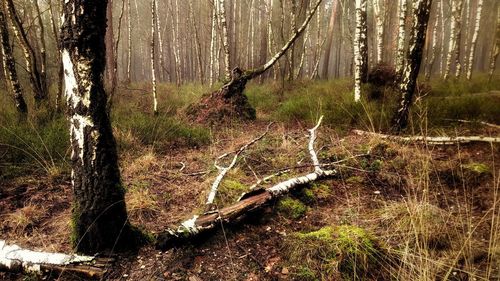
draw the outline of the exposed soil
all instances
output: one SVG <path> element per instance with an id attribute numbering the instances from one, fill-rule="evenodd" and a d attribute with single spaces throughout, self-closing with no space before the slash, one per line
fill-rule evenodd
<path id="1" fill-rule="evenodd" d="M 387 238 L 393 227 L 385 225 L 376 211 L 392 203 L 413 198 L 428 198 L 429 202 L 458 217 L 465 206 L 478 221 L 472 238 L 480 249 L 487 248 L 491 227 L 487 218 L 493 204 L 494 180 L 492 174 L 498 173 L 499 145 L 475 144 L 459 146 L 447 146 L 401 145 L 352 135 L 338 136 L 331 129 L 321 127 L 316 145 L 322 164 L 371 151 L 370 156 L 351 159 L 340 168 L 341 177 L 320 183 L 327 186 L 330 192 L 308 203 L 307 214 L 299 219 L 291 219 L 281 213 L 272 205 L 237 226 L 222 226 L 217 233 L 200 242 L 164 252 L 156 251 L 153 246 L 143 247 L 137 254 L 120 255 L 106 279 L 119 280 L 297 280 L 296 268 L 288 263 L 283 243 L 291 233 L 299 231 L 312 231 L 327 225 L 353 224 L 369 229 L 389 246 L 397 247 L 400 241 Z M 151 153 L 147 151 L 122 152 L 122 178 L 128 190 L 127 203 L 131 222 L 152 233 L 157 233 L 201 211 L 211 183 L 217 174 L 213 166 L 213 160 L 223 153 L 234 150 L 265 130 L 267 123 L 259 122 L 241 128 L 220 129 L 212 145 L 198 148 L 175 148 Z M 2 184 L 0 196 L 0 229 L 2 239 L 32 249 L 62 252 L 72 252 L 69 241 L 72 193 L 68 174 L 51 180 L 43 175 L 27 175 Z M 299 124 L 291 126 L 277 124 L 269 135 L 246 152 L 228 178 L 248 186 L 256 182 L 256 176 L 263 177 L 281 168 L 299 166 L 310 163 L 307 151 L 307 131 Z M 488 260 L 479 252 L 476 259 L 470 263 L 458 259 L 456 267 L 471 266 L 479 276 Z M 148 190 L 146 198 L 155 198 L 152 205 L 134 203 L 132 196 L 139 196 L 131 190 Z M 489 167 L 490 173 L 464 172 L 464 164 L 481 163 Z M 310 171 L 311 167 L 301 167 L 275 180 L 279 180 Z M 0 273 L 0 279 L 22 280 L 23 276 Z M 436 245 L 445 251 L 461 241 L 457 240 L 448 245 Z M 427 178 L 419 172 L 424 165 L 430 171 Z M 19 218 L 23 213 L 29 217 L 29 224 Z M 222 206 L 231 202 L 218 202 Z"/>

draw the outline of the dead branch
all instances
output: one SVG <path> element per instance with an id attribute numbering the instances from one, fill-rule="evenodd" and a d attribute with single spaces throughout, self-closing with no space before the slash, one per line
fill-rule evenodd
<path id="1" fill-rule="evenodd" d="M 500 129 L 500 125 L 495 124 L 486 122 L 484 121 L 472 121 L 460 119 L 445 119 L 443 120 L 450 121 L 464 123 L 478 123 L 485 126 L 491 127 L 496 129 Z"/>
<path id="2" fill-rule="evenodd" d="M 5 240 L 0 240 L 0 270 L 4 270 L 12 272 L 31 272 L 41 274 L 48 272 L 54 272 L 60 274 L 67 274 L 76 275 L 88 278 L 102 279 L 106 271 L 105 267 L 111 263 L 113 259 L 99 258 L 91 256 L 71 255 L 60 253 L 55 253 L 35 251 L 23 249 L 17 245 L 8 245 Z"/>
<path id="3" fill-rule="evenodd" d="M 183 222 L 175 229 L 168 229 L 158 235 L 156 245 L 157 249 L 166 250 L 187 241 L 193 240 L 208 232 L 216 229 L 216 227 L 222 223 L 233 223 L 238 221 L 246 215 L 262 208 L 287 193 L 291 190 L 305 185 L 317 180 L 320 180 L 337 175 L 337 170 L 322 170 L 317 159 L 316 153 L 313 148 L 310 152 L 312 160 L 315 165 L 314 172 L 286 180 L 266 189 L 260 189 L 251 191 L 245 194 L 234 204 L 225 208 L 211 212 L 207 212 L 201 215 L 195 215 L 190 219 Z M 310 130 L 310 137 L 315 140 L 315 132 L 321 121 L 321 117 L 316 127 Z"/>
<path id="4" fill-rule="evenodd" d="M 459 143 L 463 144 L 466 143 L 477 142 L 500 143 L 500 137 L 473 136 L 463 136 L 449 137 L 445 136 L 439 137 L 413 136 L 404 137 L 404 136 L 389 135 L 385 134 L 370 132 L 359 130 L 353 130 L 354 134 L 362 136 L 372 136 L 395 141 L 408 143 L 409 142 L 420 142 L 439 145 L 450 145 Z"/>
<path id="5" fill-rule="evenodd" d="M 213 206 L 214 201 L 219 187 L 223 179 L 229 170 L 233 168 L 237 161 L 239 155 L 243 152 L 249 147 L 254 144 L 268 134 L 269 130 L 273 123 L 270 123 L 267 127 L 265 132 L 258 137 L 252 140 L 241 147 L 236 151 L 226 153 L 220 156 L 215 160 L 214 165 L 217 169 L 219 173 L 212 185 L 211 190 L 208 196 L 206 203 L 206 211 L 210 210 Z M 223 167 L 218 164 L 218 161 L 234 153 L 233 159 L 228 167 Z"/>

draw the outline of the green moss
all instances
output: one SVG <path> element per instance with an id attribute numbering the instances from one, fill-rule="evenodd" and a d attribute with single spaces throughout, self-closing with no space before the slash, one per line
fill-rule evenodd
<path id="1" fill-rule="evenodd" d="M 278 203 L 278 211 L 284 215 L 285 216 L 292 219 L 298 219 L 305 215 L 306 211 L 307 211 L 307 207 L 299 200 L 288 197 L 287 197 L 283 199 Z"/>
<path id="2" fill-rule="evenodd" d="M 296 274 L 299 275 L 304 268 L 310 271 L 307 275 L 312 278 L 304 280 L 316 280 L 313 278 L 325 279 L 325 277 L 340 276 L 345 280 L 362 280 L 379 277 L 383 274 L 382 265 L 390 260 L 389 255 L 381 248 L 373 235 L 364 229 L 357 226 L 349 225 L 336 226 L 338 227 L 327 226 L 312 232 L 300 233 L 293 233 L 286 239 L 288 261 L 298 268 Z"/>
<path id="3" fill-rule="evenodd" d="M 296 276 L 298 280 L 309 281 L 313 281 L 320 280 L 316 277 L 316 273 L 308 267 L 306 266 L 301 266 L 297 269 Z"/>
<path id="4" fill-rule="evenodd" d="M 235 202 L 243 193 L 248 191 L 248 187 L 240 182 L 235 180 L 229 179 L 227 179 L 222 182 L 219 188 L 219 190 L 217 196 L 216 202 L 221 205 L 224 205 Z"/>
<path id="5" fill-rule="evenodd" d="M 298 198 L 303 202 L 307 204 L 312 204 L 318 202 L 318 200 L 326 199 L 327 198 L 331 195 L 331 191 L 329 186 L 324 184 L 315 184 L 317 183 L 313 184 L 309 187 L 301 189 L 298 194 Z"/>
<path id="6" fill-rule="evenodd" d="M 471 164 L 462 165 L 463 168 L 470 171 L 480 175 L 483 174 L 490 174 L 491 172 L 491 170 L 489 166 L 485 164 L 481 163 L 469 163 Z"/>
<path id="7" fill-rule="evenodd" d="M 349 177 L 346 181 L 346 183 L 351 184 L 359 184 L 363 183 L 364 180 L 363 177 L 359 176 L 351 176 L 353 177 Z"/>

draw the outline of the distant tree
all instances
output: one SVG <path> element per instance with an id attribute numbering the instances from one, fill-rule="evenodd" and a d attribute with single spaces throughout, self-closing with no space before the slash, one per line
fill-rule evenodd
<path id="1" fill-rule="evenodd" d="M 355 84 L 354 88 L 355 96 L 354 98 L 356 102 L 360 100 L 361 96 L 361 84 L 367 82 L 368 76 L 368 54 L 367 19 L 367 0 L 355 0 L 356 10 L 355 9 L 356 16 L 356 30 L 354 38 L 354 56 L 355 72 L 354 74 Z"/>
<path id="2" fill-rule="evenodd" d="M 427 28 L 432 0 L 415 0 L 413 4 L 414 16 L 415 19 L 413 27 L 410 33 L 410 39 L 408 52 L 406 62 L 404 69 L 400 86 L 400 91 L 402 95 L 401 101 L 401 105 L 394 119 L 394 128 L 399 131 L 407 126 L 409 111 L 413 98 L 416 87 L 418 74 L 420 69 L 426 38 Z"/>
<path id="3" fill-rule="evenodd" d="M 155 28 L 157 27 L 157 23 L 156 21 L 158 18 L 156 14 L 157 10 L 156 5 L 157 5 L 156 0 L 152 0 L 151 3 L 151 80 L 152 84 L 153 106 L 153 110 L 154 114 L 158 114 L 157 101 L 157 87 L 156 78 L 155 63 L 156 59 L 155 44 L 156 35 Z"/>
<path id="4" fill-rule="evenodd" d="M 399 0 L 399 10 L 398 33 L 397 50 L 396 61 L 396 74 L 401 75 L 404 65 L 405 49 L 406 29 L 407 7 L 407 0 Z"/>
<path id="5" fill-rule="evenodd" d="M 0 7 L 0 31 L 2 51 L 2 58 L 5 75 L 6 79 L 10 85 L 14 97 L 15 105 L 18 111 L 23 115 L 27 115 L 27 106 L 24 99 L 21 86 L 18 77 L 15 65 L 15 61 L 12 50 L 6 18 L 2 7 Z"/>
<path id="6" fill-rule="evenodd" d="M 450 21 L 451 38 L 449 42 L 449 49 L 446 59 L 446 64 L 444 76 L 443 78 L 446 80 L 448 79 L 451 71 L 451 67 L 453 56 L 455 56 L 456 73 L 457 78 L 460 74 L 461 69 L 460 58 L 460 52 L 461 30 L 461 23 L 463 0 L 451 0 L 452 15 L 452 19 Z"/>
<path id="7" fill-rule="evenodd" d="M 26 70 L 28 73 L 31 86 L 34 93 L 34 97 L 37 104 L 46 99 L 48 96 L 46 77 L 41 69 L 44 69 L 40 65 L 37 54 L 28 38 L 28 35 L 17 13 L 13 0 L 5 0 L 6 11 L 12 23 L 12 27 L 24 54 L 26 65 Z"/>
<path id="8" fill-rule="evenodd" d="M 467 75 L 467 79 L 470 80 L 472 76 L 472 72 L 474 63 L 474 58 L 476 49 L 480 26 L 481 20 L 483 1 L 484 0 L 478 0 L 474 28 L 472 40 L 470 48 L 470 52 L 468 58 L 467 69 L 466 71 Z"/>
<path id="9" fill-rule="evenodd" d="M 63 20 L 61 34 L 62 57 L 64 66 L 67 103 L 70 128 L 72 175 L 72 182 L 74 195 L 73 218 L 74 245 L 79 252 L 94 254 L 98 252 L 123 249 L 134 246 L 133 231 L 128 221 L 124 197 L 124 190 L 121 184 L 117 158 L 116 145 L 106 107 L 106 96 L 103 83 L 103 74 L 106 61 L 105 56 L 106 48 L 105 44 L 107 0 L 65 0 L 63 6 Z"/>

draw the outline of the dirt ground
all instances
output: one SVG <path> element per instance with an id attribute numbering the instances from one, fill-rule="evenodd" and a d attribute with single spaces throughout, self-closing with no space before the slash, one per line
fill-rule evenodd
<path id="1" fill-rule="evenodd" d="M 162 252 L 151 246 L 145 246 L 136 254 L 119 255 L 105 279 L 114 280 L 298 280 L 295 266 L 288 262 L 285 240 L 293 233 L 316 230 L 330 225 L 353 224 L 370 230 L 390 247 L 397 247 L 401 241 L 390 239 L 388 233 L 394 231 L 393 226 L 385 224 L 377 211 L 397 202 L 406 202 L 412 199 L 428 201 L 460 219 L 464 209 L 468 210 L 468 218 L 476 218 L 472 239 L 486 249 L 490 241 L 491 225 L 491 212 L 497 191 L 500 153 L 498 145 L 474 144 L 439 146 L 428 146 L 421 144 L 399 144 L 351 134 L 339 135 L 332 128 L 320 127 L 316 144 L 321 163 L 327 163 L 350 158 L 339 166 L 340 176 L 320 183 L 328 188 L 328 192 L 307 203 L 307 213 L 296 220 L 277 210 L 276 202 L 238 225 L 224 225 L 213 235 L 198 243 Z M 217 172 L 213 165 L 213 160 L 223 153 L 235 150 L 265 130 L 267 123 L 259 122 L 251 125 L 221 129 L 215 134 L 212 144 L 196 148 L 170 146 L 131 152 L 120 152 L 123 182 L 127 189 L 127 203 L 131 223 L 152 234 L 158 233 L 202 211 L 205 198 Z M 4 183 L 0 195 L 0 236 L 9 242 L 31 249 L 71 253 L 70 226 L 72 194 L 70 177 L 66 174 L 51 178 L 34 174 L 20 177 Z M 298 124 L 291 126 L 276 123 L 268 135 L 245 152 L 226 179 L 249 187 L 259 178 L 286 167 L 304 166 L 310 162 L 307 150 L 307 127 Z M 480 256 L 466 270 L 481 277 L 488 259 Z M 456 172 L 470 163 L 482 163 L 488 167 L 490 173 Z M 273 180 L 277 181 L 311 171 L 312 167 L 302 167 Z M 0 273 L 0 280 L 26 280 L 30 277 Z M 228 205 L 236 198 L 230 189 L 218 206 Z M 494 129 L 483 129 L 484 134 L 495 134 Z M 466 267 L 458 261 L 454 266 L 458 269 Z M 471 133 L 467 128 L 461 128 L 460 134 Z M 351 158 L 369 151 L 371 155 Z M 73 276 L 59 279 L 80 279 Z M 61 276 L 51 276 L 45 278 L 56 279 Z M 499 276 L 497 263 L 495 275 Z"/>

